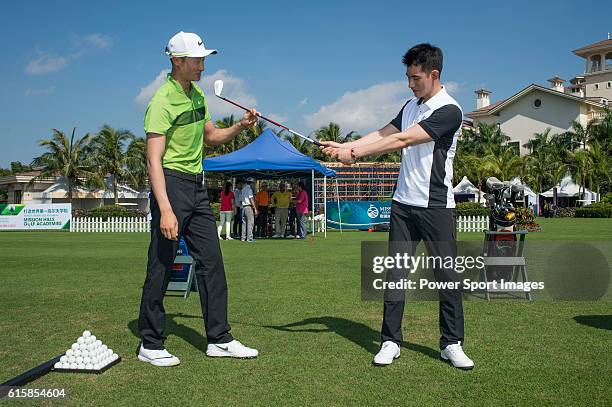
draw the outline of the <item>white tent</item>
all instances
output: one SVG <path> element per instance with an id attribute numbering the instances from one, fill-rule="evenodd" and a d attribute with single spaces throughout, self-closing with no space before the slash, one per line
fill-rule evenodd
<path id="1" fill-rule="evenodd" d="M 517 176 L 510 181 L 511 184 L 516 185 L 522 185 L 524 189 L 523 195 L 528 198 L 527 199 L 527 205 L 532 204 L 537 207 L 538 205 L 538 195 L 527 185 L 523 183 L 521 183 L 521 181 Z"/>
<path id="2" fill-rule="evenodd" d="M 469 179 L 465 175 L 460 182 L 453 188 L 453 193 L 457 195 L 473 195 L 473 198 L 468 199 L 474 203 L 478 198 L 479 191 L 477 187 L 473 185 Z M 485 203 L 486 201 L 484 198 L 484 192 L 480 190 L 480 203 Z"/>
<path id="3" fill-rule="evenodd" d="M 578 197 L 579 189 L 584 195 L 584 200 L 589 202 L 597 199 L 597 194 L 592 192 L 587 189 L 583 189 L 577 184 L 572 179 L 571 175 L 567 174 L 561 181 L 560 183 L 556 185 L 557 191 L 557 197 L 562 198 L 573 198 Z M 553 187 L 540 195 L 548 198 L 553 197 Z"/>

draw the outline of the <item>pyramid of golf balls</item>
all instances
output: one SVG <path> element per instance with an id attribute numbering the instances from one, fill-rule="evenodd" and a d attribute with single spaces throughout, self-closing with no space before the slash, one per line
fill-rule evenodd
<path id="1" fill-rule="evenodd" d="M 90 370 L 94 371 L 99 370 L 118 359 L 118 355 L 111 349 L 95 336 L 90 331 L 86 330 L 68 350 L 61 357 L 59 362 L 55 363 L 54 369 L 69 369 Z"/>

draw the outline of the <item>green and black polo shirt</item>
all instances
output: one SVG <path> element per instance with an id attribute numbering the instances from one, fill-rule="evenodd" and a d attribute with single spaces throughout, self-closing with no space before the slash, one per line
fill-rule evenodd
<path id="1" fill-rule="evenodd" d="M 203 131 L 205 123 L 211 120 L 204 92 L 194 83 L 192 83 L 191 98 L 187 96 L 180 84 L 168 74 L 166 82 L 158 89 L 150 101 L 145 112 L 144 129 L 146 133 L 154 133 L 166 136 L 165 150 L 162 161 L 162 167 L 192 174 L 200 174 L 203 170 L 202 158 L 203 142 Z"/>

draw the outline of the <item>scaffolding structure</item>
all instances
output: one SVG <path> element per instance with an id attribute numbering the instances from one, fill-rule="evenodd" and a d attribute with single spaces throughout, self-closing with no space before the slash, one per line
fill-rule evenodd
<path id="1" fill-rule="evenodd" d="M 358 163 L 351 165 L 346 165 L 339 163 L 331 163 L 325 162 L 325 166 L 336 171 L 337 177 L 337 193 L 336 195 L 335 181 L 328 182 L 327 189 L 327 202 L 335 202 L 339 196 L 339 201 L 366 201 L 373 200 L 390 199 L 394 191 L 399 173 L 400 163 Z M 323 213 L 322 209 L 324 193 L 324 182 L 323 178 L 315 178 L 314 192 L 315 196 L 315 207 L 318 213 Z"/>

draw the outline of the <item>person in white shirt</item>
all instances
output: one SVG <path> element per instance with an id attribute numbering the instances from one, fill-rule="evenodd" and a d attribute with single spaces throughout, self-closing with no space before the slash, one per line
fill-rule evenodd
<path id="1" fill-rule="evenodd" d="M 446 91 L 440 81 L 443 58 L 441 49 L 429 44 L 420 44 L 407 51 L 403 58 L 409 86 L 415 97 L 406 102 L 397 117 L 384 127 L 352 142 L 342 144 L 329 141 L 321 141 L 323 151 L 346 164 L 354 163 L 361 157 L 374 156 L 401 150 L 402 156 L 401 167 L 392 203 L 389 239 L 389 253 L 407 253 L 412 257 L 419 241 L 424 240 L 429 256 L 456 256 L 456 228 L 454 195 L 452 190 L 453 164 L 457 141 L 460 134 L 463 114 L 459 105 Z M 462 293 L 458 290 L 439 290 L 440 357 L 459 369 L 469 370 L 474 367 L 473 361 L 465 355 L 462 346 L 464 339 L 464 318 L 462 306 Z M 381 338 L 381 349 L 374 358 L 373 363 L 379 366 L 390 365 L 400 354 L 400 347 L 403 341 L 402 326 L 405 297 L 405 290 L 386 290 Z M 459 278 L 454 268 L 434 268 L 435 279 L 439 281 L 457 282 Z M 386 278 L 393 282 L 405 277 L 406 270 L 391 269 Z"/>
<path id="2" fill-rule="evenodd" d="M 242 217 L 241 196 L 243 184 L 242 180 L 237 180 L 235 189 L 233 191 L 234 194 L 235 214 L 233 221 L 233 226 L 232 230 L 234 238 L 240 238 L 242 229 Z"/>
<path id="3" fill-rule="evenodd" d="M 241 241 L 245 241 L 250 243 L 255 242 L 253 238 L 254 219 L 258 215 L 258 211 L 255 202 L 253 188 L 254 179 L 249 177 L 247 180 L 247 184 L 242 188 L 241 194 L 242 218 L 242 224 Z"/>

